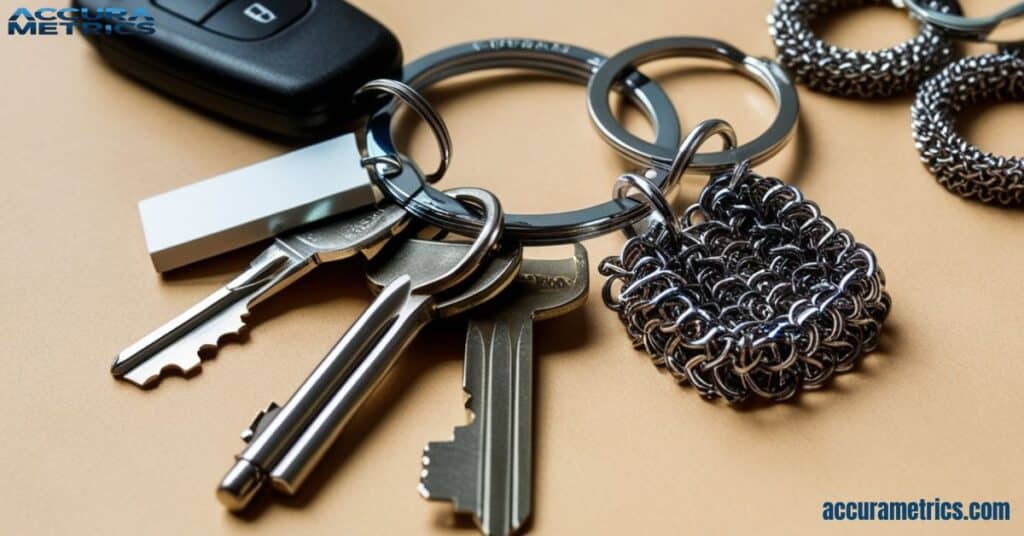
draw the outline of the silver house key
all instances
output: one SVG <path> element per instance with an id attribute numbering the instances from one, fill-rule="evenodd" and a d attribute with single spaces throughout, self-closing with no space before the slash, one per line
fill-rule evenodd
<path id="1" fill-rule="evenodd" d="M 113 375 L 142 387 L 154 386 L 165 372 L 174 372 L 184 375 L 195 373 L 201 366 L 200 351 L 216 347 L 224 336 L 239 332 L 245 324 L 244 320 L 251 309 L 290 285 L 322 263 L 338 261 L 364 252 L 371 253 L 402 229 L 408 220 L 405 210 L 391 204 L 364 210 L 278 238 L 252 262 L 247 270 L 185 312 L 120 352 L 110 368 Z"/>
<path id="2" fill-rule="evenodd" d="M 119 353 L 111 367 L 112 374 L 143 387 L 155 385 L 166 370 L 186 375 L 198 371 L 201 364 L 199 353 L 202 349 L 216 348 L 222 337 L 240 331 L 250 309 L 287 287 L 320 264 L 344 259 L 362 252 L 369 256 L 402 228 L 407 220 L 405 211 L 390 203 L 350 213 L 279 238 L 250 264 L 250 268 L 223 287 L 182 314 Z M 265 209 L 290 204 L 296 199 L 317 190 L 316 183 L 333 180 L 346 181 L 333 175 L 337 170 L 307 170 L 317 176 L 298 177 L 294 184 L 281 185 L 275 177 L 293 174 L 300 170 L 293 161 L 312 151 L 323 165 L 337 157 L 350 164 L 366 165 L 397 162 L 394 157 L 377 155 L 363 160 L 354 148 L 354 137 L 346 135 L 256 166 L 241 172 L 247 179 L 226 176 L 183 188 L 174 202 L 158 211 L 169 219 L 158 226 L 162 233 L 179 224 L 186 235 L 195 223 L 191 221 L 194 212 L 235 212 L 249 218 L 261 212 L 271 226 L 265 230 L 273 234 L 293 225 L 290 219 L 253 209 L 257 205 Z M 357 93 L 380 92 L 389 94 L 406 103 L 428 123 L 440 145 L 441 161 L 434 174 L 423 177 L 413 162 L 398 165 L 407 173 L 413 173 L 428 182 L 439 180 L 450 162 L 451 139 L 444 121 L 423 97 L 407 86 L 394 80 L 375 80 L 364 85 Z M 327 197 L 310 207 L 309 217 L 298 223 L 322 219 L 338 211 L 338 206 Z M 228 217 L 216 225 L 234 232 L 241 221 Z M 201 222 L 222 216 L 194 215 Z M 252 241 L 234 241 L 231 249 Z M 323 179 L 318 174 L 325 174 L 335 179 Z M 265 235 L 250 235 L 255 240 Z M 196 239 L 204 243 L 212 238 Z"/>
<path id="3" fill-rule="evenodd" d="M 463 199 L 469 198 L 483 206 L 487 221 L 484 230 L 472 245 L 418 240 L 410 240 L 395 244 L 372 262 L 367 277 L 380 294 L 318 365 L 285 405 L 279 408 L 274 405 L 260 415 L 243 437 L 249 443 L 218 487 L 217 498 L 231 510 L 242 510 L 269 479 L 275 488 L 287 494 L 295 493 L 353 415 L 386 375 L 407 345 L 430 320 L 461 313 L 494 297 L 512 283 L 521 263 L 521 248 L 504 249 L 489 257 L 500 235 L 503 214 L 496 198 L 483 190 L 461 189 L 452 193 Z"/>
<path id="4" fill-rule="evenodd" d="M 474 312 L 468 327 L 464 373 L 464 390 L 468 396 L 467 407 L 473 414 L 472 423 L 455 428 L 453 441 L 428 443 L 423 453 L 420 492 L 426 499 L 452 501 L 455 512 L 472 514 L 483 533 L 492 536 L 511 534 L 520 528 L 530 516 L 532 499 L 532 424 L 533 366 L 532 343 L 533 322 L 561 315 L 580 307 L 586 300 L 589 280 L 587 254 L 583 246 L 576 244 L 574 257 L 561 260 L 525 260 L 514 284 L 493 302 Z"/>

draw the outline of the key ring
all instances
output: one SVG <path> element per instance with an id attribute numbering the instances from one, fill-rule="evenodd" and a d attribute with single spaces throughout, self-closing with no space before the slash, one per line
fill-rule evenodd
<path id="1" fill-rule="evenodd" d="M 701 123 L 684 139 L 677 152 L 669 173 L 669 182 L 677 183 L 693 160 L 701 144 L 708 138 L 718 135 L 722 137 L 726 151 L 735 149 L 737 144 L 735 132 L 727 122 L 720 120 L 709 120 Z M 661 193 L 646 178 L 629 173 L 619 177 L 613 190 L 613 198 L 617 201 L 625 201 L 630 190 L 637 189 L 652 207 L 653 213 L 659 215 L 664 225 L 676 235 L 682 233 L 681 223 L 672 215 L 671 206 Z M 634 226 L 628 226 L 622 230 L 629 239 L 637 236 L 638 232 Z"/>
<path id="2" fill-rule="evenodd" d="M 892 304 L 873 252 L 831 221 L 795 187 L 752 172 L 748 162 L 739 162 L 730 170 L 712 176 L 695 203 L 677 217 L 660 191 L 638 175 L 624 175 L 615 186 L 614 197 L 621 198 L 635 188 L 656 210 L 657 218 L 643 232 L 631 232 L 619 255 L 606 258 L 599 265 L 599 273 L 607 277 L 601 293 L 605 305 L 617 313 L 635 347 L 645 349 L 656 365 L 666 368 L 679 383 L 693 385 L 705 399 L 723 398 L 731 404 L 757 397 L 781 402 L 806 389 L 822 387 L 835 373 L 851 370 L 859 357 L 877 347 L 881 330 Z M 678 173 L 685 172 L 697 147 L 716 134 L 733 139 L 732 128 L 721 119 L 703 122 L 684 142 L 672 167 Z"/>
<path id="3" fill-rule="evenodd" d="M 780 66 L 769 60 L 749 56 L 729 44 L 712 39 L 697 37 L 669 37 L 649 41 L 632 46 L 608 59 L 594 75 L 588 86 L 588 106 L 591 117 L 602 136 L 624 156 L 635 162 L 667 169 L 676 157 L 676 144 L 667 145 L 658 141 L 650 143 L 635 136 L 622 127 L 612 112 L 608 99 L 609 91 L 628 69 L 645 62 L 675 56 L 681 56 L 723 60 L 770 91 L 779 107 L 776 117 L 765 132 L 750 142 L 730 150 L 694 155 L 691 166 L 695 171 L 714 172 L 731 168 L 738 161 L 761 162 L 773 156 L 787 144 L 794 131 L 799 113 L 799 100 L 790 78 Z"/>
<path id="4" fill-rule="evenodd" d="M 449 77 L 473 71 L 494 68 L 521 68 L 537 71 L 584 84 L 604 60 L 603 56 L 589 50 L 565 44 L 536 40 L 504 38 L 466 43 L 443 49 L 421 58 L 406 66 L 403 77 L 409 85 L 420 90 Z M 503 238 L 526 245 L 550 245 L 579 241 L 620 229 L 645 216 L 650 211 L 646 205 L 631 200 L 622 202 L 610 201 L 592 207 L 551 214 L 506 214 Z M 371 178 L 385 195 L 417 217 L 446 230 L 466 235 L 476 235 L 482 225 L 479 217 L 454 200 L 423 181 L 412 162 L 406 161 L 400 170 L 382 163 L 375 166 Z M 660 87 L 638 73 L 625 78 L 621 88 L 627 98 L 643 109 L 654 125 L 656 144 L 673 147 L 679 143 L 679 124 L 674 107 Z M 392 137 L 394 106 L 388 106 L 372 115 L 366 127 L 366 152 L 371 157 L 396 154 Z M 659 187 L 665 187 L 665 173 L 655 173 L 652 180 Z"/>
<path id="5" fill-rule="evenodd" d="M 436 110 L 419 92 L 402 82 L 390 79 L 376 79 L 365 84 L 354 93 L 354 99 L 375 92 L 386 93 L 405 103 L 426 122 L 431 129 L 439 146 L 441 157 L 437 170 L 423 178 L 429 183 L 437 182 L 442 178 L 450 165 L 452 148 L 452 143 L 449 131 L 443 119 Z M 394 154 L 387 155 L 382 154 L 363 158 L 360 163 L 365 167 L 373 165 L 384 164 L 396 169 L 403 167 L 401 159 Z"/>
<path id="6" fill-rule="evenodd" d="M 955 53 L 952 39 L 931 24 L 923 21 L 917 35 L 909 40 L 889 48 L 871 51 L 852 50 L 826 43 L 815 34 L 810 25 L 817 18 L 835 12 L 861 6 L 882 5 L 902 7 L 903 0 L 777 0 L 768 21 L 772 37 L 778 53 L 778 61 L 792 73 L 798 81 L 817 91 L 848 97 L 877 98 L 904 94 L 916 88 L 920 82 L 954 59 Z M 957 0 L 923 0 L 930 9 L 941 13 L 958 14 L 962 11 Z"/>
<path id="7" fill-rule="evenodd" d="M 958 14 L 947 13 L 934 9 L 933 5 L 926 4 L 920 0 L 894 0 L 902 3 L 915 17 L 940 29 L 942 33 L 952 38 L 990 42 L 1003 45 L 1019 45 L 1024 44 L 1024 36 L 1012 40 L 992 39 L 992 34 L 998 30 L 1003 24 L 1017 18 L 1024 18 L 1024 1 L 990 16 L 969 18 Z"/>

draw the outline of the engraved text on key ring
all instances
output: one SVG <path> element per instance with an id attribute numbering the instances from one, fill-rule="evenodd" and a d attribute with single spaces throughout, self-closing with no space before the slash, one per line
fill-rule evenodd
<path id="1" fill-rule="evenodd" d="M 496 68 L 520 68 L 533 70 L 585 83 L 605 58 L 588 50 L 564 44 L 522 39 L 495 39 L 457 45 L 428 55 L 406 66 L 403 78 L 411 86 L 420 90 L 446 78 L 477 70 Z M 547 245 L 573 242 L 615 231 L 633 223 L 647 214 L 651 209 L 645 204 L 630 200 L 623 202 L 609 201 L 595 206 L 566 212 L 539 215 L 506 214 L 503 238 L 526 245 Z M 423 181 L 413 163 L 406 161 L 399 171 L 384 164 L 375 165 L 371 177 L 385 195 L 417 217 L 446 230 L 462 234 L 475 235 L 481 227 L 481 219 L 461 204 Z M 679 143 L 679 124 L 673 105 L 658 85 L 637 74 L 625 78 L 622 88 L 625 96 L 642 108 L 655 125 L 657 144 L 674 147 Z M 394 106 L 389 106 L 375 113 L 369 121 L 366 131 L 366 150 L 370 158 L 397 154 L 392 137 Z M 664 186 L 666 174 L 660 173 L 652 180 L 660 187 Z"/>
<path id="2" fill-rule="evenodd" d="M 778 112 L 768 130 L 755 139 L 732 150 L 696 154 L 690 165 L 691 170 L 710 173 L 726 170 L 745 160 L 755 164 L 765 161 L 783 148 L 792 136 L 799 114 L 798 96 L 791 80 L 781 67 L 770 60 L 751 57 L 724 42 L 700 37 L 669 37 L 649 41 L 632 46 L 608 59 L 592 78 L 588 88 L 588 103 L 591 117 L 603 137 L 627 158 L 640 163 L 652 162 L 661 169 L 667 169 L 674 160 L 678 146 L 647 142 L 628 132 L 613 115 L 608 98 L 610 89 L 622 79 L 627 70 L 644 62 L 677 56 L 724 60 L 744 74 L 766 87 L 772 94 L 778 106 Z"/>

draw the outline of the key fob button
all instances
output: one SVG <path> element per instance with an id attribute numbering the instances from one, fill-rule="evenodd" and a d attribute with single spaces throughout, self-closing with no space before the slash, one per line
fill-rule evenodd
<path id="1" fill-rule="evenodd" d="M 232 0 L 217 11 L 203 24 L 205 28 L 229 37 L 245 40 L 256 40 L 270 36 L 300 18 L 310 7 L 310 0 Z"/>
<path id="2" fill-rule="evenodd" d="M 215 10 L 228 0 L 154 0 L 154 3 L 159 7 L 193 22 L 199 23 Z"/>

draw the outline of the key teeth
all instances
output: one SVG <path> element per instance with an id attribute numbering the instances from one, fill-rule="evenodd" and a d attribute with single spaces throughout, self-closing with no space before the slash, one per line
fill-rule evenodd
<path id="1" fill-rule="evenodd" d="M 420 495 L 429 500 L 452 502 L 454 510 L 459 513 L 478 514 L 475 510 L 477 477 L 475 473 L 477 453 L 468 451 L 460 446 L 460 432 L 468 427 L 457 427 L 455 431 L 456 440 L 443 442 L 429 442 L 423 451 L 419 488 Z"/>
<path id="2" fill-rule="evenodd" d="M 160 385 L 164 378 L 175 376 L 188 379 L 201 373 L 203 361 L 215 358 L 219 351 L 225 344 L 227 338 L 243 336 L 248 327 L 249 309 L 243 305 L 243 311 L 239 314 L 222 317 L 225 322 L 234 319 L 230 326 L 221 327 L 214 342 L 201 344 L 189 353 L 183 352 L 168 352 L 169 347 L 158 353 L 167 352 L 168 361 L 156 366 L 157 354 L 141 363 L 132 369 L 119 375 L 115 371 L 121 355 L 116 358 L 112 367 L 112 371 L 117 378 L 127 381 L 143 389 L 153 389 Z M 233 308 L 224 312 L 229 313 Z"/>
<path id="3" fill-rule="evenodd" d="M 165 364 L 157 370 L 152 370 L 156 367 L 147 367 L 147 362 L 122 375 L 120 379 L 126 380 L 142 388 L 149 389 L 154 388 L 159 385 L 163 378 L 171 376 L 177 376 L 185 378 L 191 377 L 197 374 L 201 371 L 201 360 L 198 355 L 194 355 L 194 360 L 186 364 L 179 362 Z"/>

